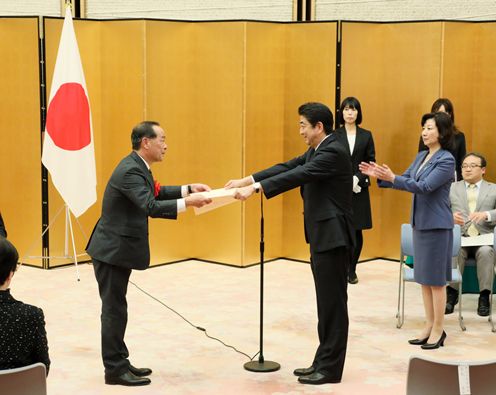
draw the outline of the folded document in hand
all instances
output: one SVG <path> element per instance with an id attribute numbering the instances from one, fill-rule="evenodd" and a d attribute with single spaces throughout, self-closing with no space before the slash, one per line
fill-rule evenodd
<path id="1" fill-rule="evenodd" d="M 202 192 L 196 193 L 208 197 L 213 201 L 211 203 L 200 208 L 194 207 L 195 214 L 197 215 L 205 213 L 236 201 L 234 197 L 236 190 L 235 188 L 229 189 L 220 188 L 207 192 Z"/>

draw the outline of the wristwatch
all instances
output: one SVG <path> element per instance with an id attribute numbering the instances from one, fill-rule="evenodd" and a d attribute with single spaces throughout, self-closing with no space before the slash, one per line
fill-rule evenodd
<path id="1" fill-rule="evenodd" d="M 188 194 L 194 193 L 193 192 L 192 188 L 190 184 L 189 183 L 187 187 L 188 189 Z"/>

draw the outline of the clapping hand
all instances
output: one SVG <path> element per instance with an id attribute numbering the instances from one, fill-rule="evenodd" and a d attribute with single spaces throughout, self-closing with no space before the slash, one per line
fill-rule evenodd
<path id="1" fill-rule="evenodd" d="M 386 164 L 380 165 L 374 162 L 361 162 L 359 165 L 359 169 L 362 173 L 367 175 L 373 177 L 386 181 L 393 182 L 395 178 L 395 174 L 392 171 Z"/>

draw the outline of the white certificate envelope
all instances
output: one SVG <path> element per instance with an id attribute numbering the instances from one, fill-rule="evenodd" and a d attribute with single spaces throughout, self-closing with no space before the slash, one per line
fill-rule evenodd
<path id="1" fill-rule="evenodd" d="M 461 246 L 464 247 L 491 245 L 491 247 L 494 243 L 494 234 L 492 233 L 487 233 L 489 234 L 484 234 L 476 236 L 468 237 L 462 237 L 461 240 Z"/>
<path id="2" fill-rule="evenodd" d="M 194 207 L 195 214 L 199 215 L 218 208 L 234 202 L 237 200 L 233 197 L 236 191 L 236 188 L 230 189 L 219 188 L 208 192 L 200 192 L 196 193 L 210 198 L 212 201 L 211 203 L 200 208 Z"/>

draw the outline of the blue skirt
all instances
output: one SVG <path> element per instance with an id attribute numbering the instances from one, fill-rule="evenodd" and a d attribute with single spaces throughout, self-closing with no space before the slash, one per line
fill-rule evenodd
<path id="1" fill-rule="evenodd" d="M 452 279 L 451 275 L 452 261 L 453 235 L 452 229 L 416 230 L 414 227 L 413 232 L 414 266 L 414 278 L 416 282 L 422 285 L 433 286 L 444 286 Z"/>

